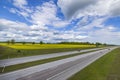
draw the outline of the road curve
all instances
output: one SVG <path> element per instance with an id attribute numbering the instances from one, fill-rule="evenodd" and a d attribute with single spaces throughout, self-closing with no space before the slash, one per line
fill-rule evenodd
<path id="1" fill-rule="evenodd" d="M 103 49 L 101 48 L 95 48 L 93 49 L 88 49 L 79 51 L 75 51 L 63 52 L 50 54 L 42 55 L 33 56 L 27 57 L 18 58 L 8 59 L 0 60 L 0 67 L 8 66 L 17 64 L 29 62 L 39 60 L 50 58 L 61 56 L 73 54 L 82 52 L 86 52 L 89 51 Z"/>
<path id="2" fill-rule="evenodd" d="M 73 57 L 60 60 L 44 64 L 28 68 L 15 71 L 8 73 L 7 73 L 0 75 L 0 79 L 3 80 L 17 80 L 15 79 L 22 80 L 65 80 L 72 75 L 78 71 L 82 69 L 97 59 L 109 52 L 114 49 L 116 48 L 111 48 L 110 50 L 106 49 L 93 52 L 87 53 L 88 54 L 84 54 L 77 56 Z"/>

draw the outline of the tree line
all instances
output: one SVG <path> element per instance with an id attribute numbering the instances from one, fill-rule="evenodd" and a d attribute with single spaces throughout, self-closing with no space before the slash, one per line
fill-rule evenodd
<path id="1" fill-rule="evenodd" d="M 103 43 L 105 44 L 97 42 L 96 43 L 84 42 L 65 42 L 51 43 L 46 43 L 42 41 L 40 41 L 39 44 L 72 44 L 75 45 L 73 44 L 78 45 L 96 45 L 96 47 L 98 47 L 102 45 L 105 46 L 109 45 L 105 43 Z M 23 41 L 21 42 L 17 42 L 13 39 L 6 41 L 7 44 L 11 44 L 20 43 L 24 45 L 29 43 L 35 45 L 33 44 L 37 44 L 39 43 L 33 42 L 27 42 Z"/>
<path id="2" fill-rule="evenodd" d="M 36 42 L 24 42 L 26 41 L 17 42 L 13 39 L 7 41 L 4 43 L 11 44 L 20 43 L 24 45 L 29 43 L 32 44 L 36 44 Z M 44 44 L 44 42 L 42 41 L 40 41 L 39 44 Z"/>

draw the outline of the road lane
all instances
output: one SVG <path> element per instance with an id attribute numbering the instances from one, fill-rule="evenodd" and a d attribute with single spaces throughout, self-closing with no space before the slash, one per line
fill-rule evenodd
<path id="1" fill-rule="evenodd" d="M 66 73 L 65 69 L 66 70 L 73 67 L 73 69 L 74 69 L 74 65 L 77 64 L 84 64 L 82 67 L 79 65 L 81 69 L 82 68 L 85 66 L 86 66 L 98 58 L 102 56 L 102 55 L 107 53 L 108 52 L 112 50 L 105 49 L 103 50 L 98 51 L 85 54 L 84 54 L 77 56 L 73 57 L 60 60 L 44 64 L 28 68 L 19 70 L 12 72 L 0 75 L 0 79 L 3 80 L 17 80 L 15 79 L 24 80 L 24 79 L 27 80 L 43 80 L 48 79 L 53 80 L 50 78 L 54 78 L 53 76 L 60 73 L 65 71 Z M 70 76 L 70 74 L 65 74 L 66 76 Z M 61 80 L 61 78 L 60 78 L 56 80 Z M 70 73 L 74 73 L 74 70 L 73 71 Z M 30 76 L 34 76 L 31 78 L 28 77 L 30 77 Z M 33 77 L 36 76 L 37 75 L 38 77 Z M 64 67 L 65 65 L 67 67 Z M 41 74 L 43 75 L 38 75 Z M 52 79 L 55 80 L 57 79 Z M 111 49 L 113 49 L 112 47 Z M 62 66 L 63 64 L 64 66 Z M 46 71 L 47 69 L 47 73 Z M 27 79 L 28 78 L 30 78 L 29 79 Z M 64 80 L 63 78 L 62 80 Z M 92 57 L 93 56 L 95 57 Z M 96 57 L 97 56 L 99 57 Z M 89 57 L 91 58 L 88 58 Z M 51 76 L 48 76 L 49 75 Z M 41 77 L 43 78 L 40 78 Z"/>
<path id="2" fill-rule="evenodd" d="M 42 55 L 33 56 L 29 57 L 16 58 L 10 59 L 0 60 L 0 67 L 8 66 L 17 64 L 29 62 L 39 60 L 50 58 L 61 56 L 73 54 L 77 53 L 90 51 L 94 50 L 103 49 L 101 48 L 96 48 L 94 49 L 88 49 L 79 51 L 75 51 L 63 52 L 50 54 Z"/>
<path id="3" fill-rule="evenodd" d="M 104 55 L 108 52 L 109 52 L 108 48 L 107 50 L 101 51 L 100 52 L 96 54 L 92 54 L 88 56 L 78 59 L 77 60 L 68 62 L 53 68 L 45 70 L 40 72 L 34 73 L 30 75 L 17 79 L 18 80 L 66 80 L 66 79 L 82 69 L 88 65 L 93 62 L 97 59 Z"/>
<path id="4" fill-rule="evenodd" d="M 17 79 L 18 80 L 46 80 L 50 78 L 52 78 L 52 76 L 53 76 L 60 73 L 68 68 L 69 70 L 70 67 L 75 65 L 83 61 L 85 61 L 83 60 L 90 57 L 89 55 L 88 57 L 82 58 L 78 60 L 65 63 L 60 65 L 56 67 L 51 68 L 46 70 L 40 71 L 42 72 L 37 72 L 24 77 Z"/>

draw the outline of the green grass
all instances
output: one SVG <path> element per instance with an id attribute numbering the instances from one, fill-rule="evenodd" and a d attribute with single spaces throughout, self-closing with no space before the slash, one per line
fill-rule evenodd
<path id="1" fill-rule="evenodd" d="M 117 53 L 119 53 L 115 58 L 111 66 L 110 71 L 108 75 L 108 76 L 107 80 L 120 80 L 120 47 Z"/>
<path id="2" fill-rule="evenodd" d="M 5 67 L 5 69 L 3 73 L 4 73 L 17 70 L 20 69 L 21 69 L 33 66 L 38 65 L 45 63 L 46 63 L 58 60 L 67 58 L 75 56 L 86 53 L 89 53 L 87 52 L 81 52 L 83 53 L 79 53 L 68 55 L 58 57 L 46 59 L 34 61 L 32 62 L 25 63 L 14 65 L 9 66 Z M 0 73 L 2 73 L 2 71 L 3 67 L 0 67 Z M 92 51 L 88 51 L 91 52 L 96 51 L 98 50 L 94 50 Z"/>
<path id="3" fill-rule="evenodd" d="M 91 46 L 89 45 L 83 45 L 85 46 L 79 45 L 67 45 L 63 44 L 65 45 L 61 44 L 41 44 L 43 45 L 38 44 L 32 45 L 33 44 L 28 44 L 24 45 L 20 44 L 17 43 L 13 45 L 9 45 L 6 43 L 0 43 L 1 47 L 0 45 L 0 59 L 15 58 L 22 57 L 31 56 L 44 54 L 48 54 L 60 52 L 72 51 L 82 49 L 95 48 L 92 44 Z M 21 52 L 18 51 L 19 49 L 20 51 Z"/>
<path id="4" fill-rule="evenodd" d="M 120 65 L 120 48 L 118 48 L 114 50 L 102 57 L 93 63 L 82 70 L 74 75 L 70 78 L 67 80 L 108 80 L 108 78 L 108 76 L 114 73 L 119 73 L 116 75 L 120 76 L 120 67 L 119 69 Z M 117 79 L 109 79 L 110 80 L 119 80 Z M 115 58 L 118 57 L 117 59 Z"/>

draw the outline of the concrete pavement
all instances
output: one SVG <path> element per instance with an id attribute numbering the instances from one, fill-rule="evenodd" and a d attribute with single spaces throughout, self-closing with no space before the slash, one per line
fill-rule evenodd
<path id="1" fill-rule="evenodd" d="M 97 59 L 109 52 L 114 49 L 116 48 L 111 48 L 111 50 L 106 49 L 93 52 L 87 53 L 88 54 L 84 54 L 77 56 L 73 57 L 60 60 L 44 64 L 36 66 L 35 66 L 28 68 L 15 71 L 8 73 L 7 73 L 0 75 L 0 80 L 17 80 L 15 79 L 22 80 L 65 80 L 72 75 L 78 71 L 82 69 Z M 41 74 L 43 75 L 40 75 Z"/>

